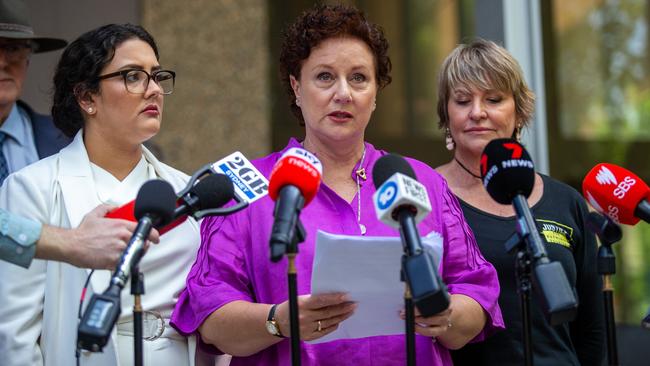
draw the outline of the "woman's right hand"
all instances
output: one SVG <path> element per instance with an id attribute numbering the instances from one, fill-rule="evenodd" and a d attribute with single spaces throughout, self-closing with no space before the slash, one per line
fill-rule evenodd
<path id="1" fill-rule="evenodd" d="M 300 328 L 300 339 L 304 341 L 314 340 L 322 337 L 336 330 L 341 322 L 350 317 L 353 313 L 357 306 L 356 303 L 349 301 L 347 295 L 342 293 L 329 293 L 331 294 L 309 295 L 303 295 L 298 297 L 299 318 Z M 290 337 L 290 315 L 289 302 L 286 301 L 278 305 L 276 313 L 276 319 L 279 323 L 280 329 L 283 335 Z"/>

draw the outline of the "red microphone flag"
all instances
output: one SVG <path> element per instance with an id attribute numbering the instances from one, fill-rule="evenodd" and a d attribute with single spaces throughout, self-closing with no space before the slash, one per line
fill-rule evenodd
<path id="1" fill-rule="evenodd" d="M 312 154 L 305 150 L 300 148 L 292 148 L 285 152 L 274 166 L 269 179 L 269 195 L 275 202 L 283 186 L 290 185 L 296 186 L 302 194 L 305 200 L 305 207 L 315 196 L 321 183 L 322 175 L 322 165 L 318 159 Z"/>
<path id="2" fill-rule="evenodd" d="M 640 220 L 635 215 L 635 211 L 640 202 L 645 199 L 650 199 L 650 187 L 637 176 L 628 170 L 616 165 L 608 163 L 600 163 L 593 168 L 585 177 L 583 181 L 583 194 L 587 201 L 598 211 L 608 216 L 616 222 L 628 225 L 634 225 Z"/>

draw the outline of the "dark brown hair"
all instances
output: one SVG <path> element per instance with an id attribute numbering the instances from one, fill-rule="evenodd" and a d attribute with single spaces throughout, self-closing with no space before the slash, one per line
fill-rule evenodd
<path id="1" fill-rule="evenodd" d="M 70 44 L 64 50 L 56 68 L 54 76 L 54 90 L 52 114 L 54 124 L 68 136 L 73 137 L 84 125 L 85 121 L 77 100 L 79 96 L 85 93 L 97 93 L 99 89 L 99 76 L 104 67 L 112 61 L 116 48 L 126 41 L 132 39 L 139 39 L 150 45 L 154 52 L 157 59 L 159 58 L 158 50 L 154 39 L 145 29 L 138 25 L 128 24 L 108 24 L 92 30 L 85 33 Z"/>
<path id="2" fill-rule="evenodd" d="M 328 5 L 320 4 L 305 12 L 301 15 L 285 30 L 280 55 L 280 78 L 290 98 L 290 107 L 292 112 L 298 119 L 301 125 L 305 125 L 301 110 L 296 104 L 296 99 L 290 81 L 290 75 L 299 80 L 302 64 L 310 55 L 312 49 L 327 39 L 338 37 L 353 37 L 361 40 L 368 45 L 372 52 L 375 60 L 376 78 L 379 89 L 383 88 L 391 82 L 391 62 L 387 53 L 389 45 L 381 28 L 376 24 L 367 21 L 363 13 L 354 7 L 343 5 Z"/>

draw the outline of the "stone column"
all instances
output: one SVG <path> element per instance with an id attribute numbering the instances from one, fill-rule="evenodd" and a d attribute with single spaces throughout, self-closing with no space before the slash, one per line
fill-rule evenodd
<path id="1" fill-rule="evenodd" d="M 165 97 L 163 125 L 160 134 L 152 141 L 162 149 L 162 160 L 190 174 L 202 165 L 216 160 L 236 150 L 241 151 L 250 159 L 267 154 L 271 148 L 271 120 L 269 108 L 269 78 L 268 13 L 266 1 L 258 0 L 209 0 L 175 1 L 141 0 L 141 23 L 155 38 L 160 51 L 161 66 L 177 71 L 176 87 L 173 94 Z"/>

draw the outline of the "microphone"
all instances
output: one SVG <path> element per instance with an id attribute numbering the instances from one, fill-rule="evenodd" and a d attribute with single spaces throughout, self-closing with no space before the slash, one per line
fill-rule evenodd
<path id="1" fill-rule="evenodd" d="M 111 279 L 109 286 L 101 295 L 96 294 L 92 297 L 88 306 L 85 311 L 78 329 L 78 345 L 82 348 L 95 352 L 101 351 L 107 342 L 111 331 L 121 311 L 120 300 L 120 293 L 125 285 L 132 268 L 137 266 L 143 255 L 145 242 L 152 228 L 156 226 L 163 226 L 172 220 L 175 204 L 176 196 L 170 184 L 161 180 L 149 180 L 140 188 L 135 201 L 134 212 L 138 222 L 136 228 L 123 253 Z"/>
<path id="2" fill-rule="evenodd" d="M 440 279 L 435 261 L 431 253 L 423 249 L 420 236 L 416 226 L 431 210 L 431 206 L 426 188 L 417 181 L 413 169 L 403 157 L 393 154 L 387 154 L 378 159 L 373 168 L 373 179 L 376 189 L 373 198 L 376 213 L 379 220 L 388 225 L 399 229 L 405 253 L 402 259 L 403 272 L 410 289 L 415 305 L 423 316 L 428 317 L 436 314 L 448 308 L 449 304 L 449 296 L 444 282 Z"/>
<path id="3" fill-rule="evenodd" d="M 279 261 L 286 251 L 287 246 L 291 245 L 298 239 L 304 239 L 304 230 L 298 219 L 300 212 L 316 195 L 322 179 L 322 164 L 314 155 L 301 148 L 291 148 L 280 158 L 273 168 L 269 180 L 268 195 L 276 202 L 274 212 L 274 222 L 270 239 L 271 259 L 274 263 Z"/>
<path id="4" fill-rule="evenodd" d="M 183 221 L 189 216 L 193 216 L 196 212 L 207 209 L 221 207 L 234 198 L 234 188 L 232 182 L 223 174 L 212 174 L 200 180 L 188 190 L 189 191 L 178 199 L 178 203 L 173 213 L 173 217 L 177 220 Z"/>
<path id="5" fill-rule="evenodd" d="M 217 208 L 222 206 L 235 197 L 235 193 L 233 185 L 229 178 L 223 174 L 215 173 L 210 172 L 206 177 L 199 180 L 194 185 L 191 181 L 186 188 L 180 193 L 176 204 L 177 206 L 172 215 L 172 221 L 162 226 L 155 226 L 158 231 L 162 235 L 184 222 L 189 215 L 198 220 L 204 216 L 209 215 Z M 134 200 L 107 213 L 104 217 L 122 219 L 130 221 L 136 221 L 135 214 L 135 204 L 136 200 Z M 221 211 L 215 214 L 222 214 Z"/>
<path id="6" fill-rule="evenodd" d="M 583 196 L 596 210 L 608 216 L 617 223 L 629 225 L 635 225 L 641 220 L 650 223 L 650 187 L 633 173 L 622 167 L 608 163 L 599 163 L 585 177 L 583 181 Z"/>
<path id="7" fill-rule="evenodd" d="M 621 240 L 622 236 L 622 231 L 620 226 L 615 223 L 612 219 L 607 216 L 594 212 L 590 212 L 587 217 L 586 223 L 588 228 L 596 235 L 597 235 L 603 245 L 609 246 Z"/>
<path id="8" fill-rule="evenodd" d="M 535 287 L 541 297 L 543 308 L 551 325 L 556 325 L 575 319 L 578 304 L 573 290 L 569 283 L 563 268 L 559 262 L 550 262 L 528 205 L 527 198 L 533 190 L 535 179 L 534 165 L 530 156 L 523 146 L 514 139 L 495 139 L 488 143 L 481 156 L 481 173 L 484 186 L 491 197 L 500 204 L 513 204 L 517 219 L 517 233 L 514 241 L 509 239 L 505 246 L 509 253 L 518 246 L 522 239 L 526 245 L 525 249 L 530 255 L 534 268 L 533 272 L 536 283 Z"/>

